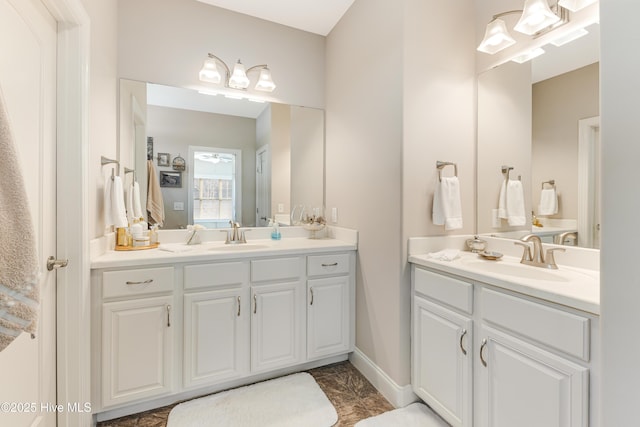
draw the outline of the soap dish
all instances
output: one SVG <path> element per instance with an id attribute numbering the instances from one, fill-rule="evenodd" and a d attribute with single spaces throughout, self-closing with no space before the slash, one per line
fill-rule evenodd
<path id="1" fill-rule="evenodd" d="M 503 254 L 499 252 L 488 251 L 484 251 L 479 253 L 479 255 L 486 259 L 491 260 L 496 260 L 500 259 L 503 255 Z"/>

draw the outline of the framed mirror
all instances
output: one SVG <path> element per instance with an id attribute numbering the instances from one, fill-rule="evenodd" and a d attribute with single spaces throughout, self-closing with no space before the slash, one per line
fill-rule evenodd
<path id="1" fill-rule="evenodd" d="M 244 99 L 232 99 L 187 89 L 121 79 L 120 84 L 120 132 L 119 151 L 126 164 L 134 165 L 135 177 L 140 185 L 142 204 L 146 201 L 148 159 L 153 165 L 153 173 L 173 177 L 175 158 L 182 157 L 180 184 L 165 185 L 161 189 L 165 216 L 164 229 L 184 228 L 188 225 L 198 223 L 209 228 L 228 227 L 230 220 L 245 226 L 267 226 L 271 218 L 283 225 L 289 224 L 291 213 L 298 206 L 324 206 L 324 110 L 274 103 L 254 102 Z M 156 160 L 159 153 L 167 157 L 160 166 Z"/>
<path id="2" fill-rule="evenodd" d="M 503 237 L 518 238 L 531 233 L 538 234 L 544 241 L 595 248 L 599 245 L 599 133 L 599 29 L 597 23 L 586 28 L 588 35 L 560 47 L 545 46 L 546 54 L 522 64 L 509 62 L 480 74 L 478 80 L 477 230 L 479 234 L 488 234 Z M 525 226 L 510 226 L 508 220 L 498 218 L 500 188 L 507 177 L 502 166 L 506 166 L 510 179 L 521 179 L 524 190 L 524 203 L 527 220 Z M 544 210 L 543 190 L 555 190 L 555 210 Z"/>

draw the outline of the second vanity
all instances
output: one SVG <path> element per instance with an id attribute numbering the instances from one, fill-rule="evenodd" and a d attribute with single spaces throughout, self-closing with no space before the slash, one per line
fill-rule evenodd
<path id="1" fill-rule="evenodd" d="M 160 406 L 220 390 L 346 359 L 355 342 L 355 273 L 357 232 L 343 229 L 328 230 L 332 238 L 308 240 L 306 232 L 293 229 L 279 241 L 268 240 L 268 230 L 253 229 L 248 244 L 226 245 L 221 240 L 207 241 L 193 247 L 185 247 L 177 237 L 175 243 L 163 243 L 171 252 L 158 249 L 128 252 L 107 251 L 92 260 L 92 407 L 99 421 Z M 161 236 L 161 241 L 170 240 L 182 232 L 176 231 Z"/>
<path id="2" fill-rule="evenodd" d="M 560 269 L 552 270 L 519 264 L 522 248 L 514 247 L 514 240 L 488 238 L 488 249 L 506 254 L 500 261 L 486 260 L 476 254 L 464 250 L 464 237 L 458 236 L 450 238 L 410 238 L 409 249 L 412 277 L 412 384 L 414 392 L 454 427 L 510 427 L 514 426 L 583 427 L 598 425 L 599 355 L 599 288 L 597 251 L 578 249 L 555 255 Z M 434 259 L 430 254 L 445 248 L 460 249 L 457 258 L 451 261 Z"/>

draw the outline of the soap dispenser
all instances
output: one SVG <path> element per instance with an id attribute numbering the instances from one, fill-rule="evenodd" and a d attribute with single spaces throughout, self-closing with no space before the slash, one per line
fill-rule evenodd
<path id="1" fill-rule="evenodd" d="M 279 240 L 281 239 L 281 235 L 278 222 L 273 220 L 274 219 L 270 219 L 270 225 L 272 226 L 271 239 L 274 240 Z"/>

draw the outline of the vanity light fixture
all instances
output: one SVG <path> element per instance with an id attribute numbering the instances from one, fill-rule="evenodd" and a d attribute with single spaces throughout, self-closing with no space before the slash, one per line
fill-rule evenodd
<path id="1" fill-rule="evenodd" d="M 560 0 L 558 4 L 563 7 L 573 12 L 575 12 L 595 3 L 598 0 Z"/>
<path id="2" fill-rule="evenodd" d="M 225 87 L 241 90 L 247 90 L 250 84 L 250 80 L 248 76 L 249 72 L 261 70 L 255 88 L 253 89 L 266 92 L 271 92 L 277 87 L 272 79 L 270 71 L 266 64 L 256 65 L 246 69 L 239 59 L 235 65 L 232 72 L 225 62 L 215 55 L 208 53 L 208 57 L 204 62 L 203 68 L 199 71 L 199 79 L 202 81 L 217 84 L 224 83 Z M 220 72 L 218 65 L 223 66 L 224 76 Z"/>
<path id="3" fill-rule="evenodd" d="M 568 22 L 568 12 L 558 4 L 554 5 L 557 12 L 553 11 L 549 5 L 547 0 L 525 0 L 524 6 L 522 10 L 513 10 L 500 13 L 493 16 L 486 29 L 484 38 L 476 50 L 490 54 L 494 54 L 503 50 L 515 44 L 516 40 L 512 37 L 507 28 L 505 21 L 501 17 L 513 14 L 520 14 L 520 18 L 513 29 L 523 34 L 537 36 L 541 33 L 555 28 L 559 25 Z"/>
<path id="4" fill-rule="evenodd" d="M 535 48 L 535 49 L 520 55 L 512 59 L 513 62 L 520 63 L 520 64 L 528 61 L 541 55 L 545 53 L 545 51 L 541 48 Z"/>

